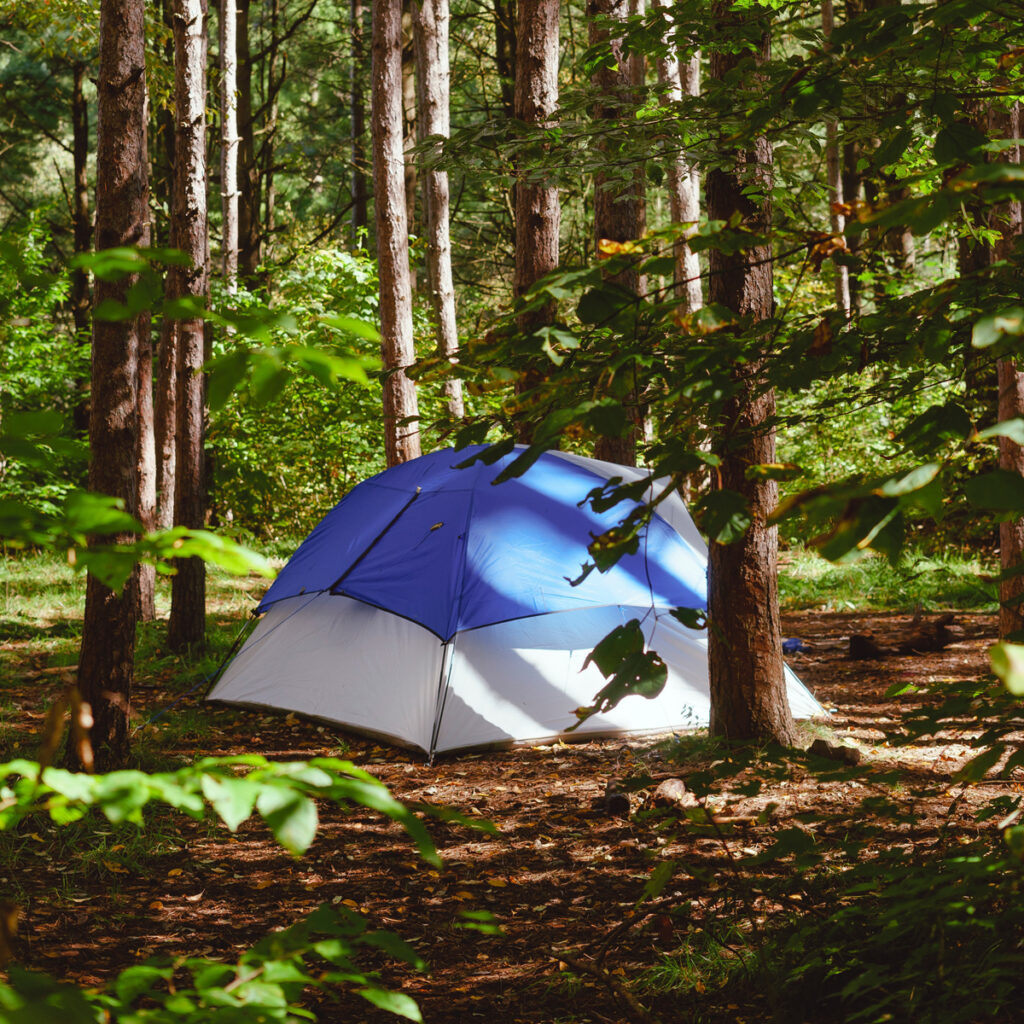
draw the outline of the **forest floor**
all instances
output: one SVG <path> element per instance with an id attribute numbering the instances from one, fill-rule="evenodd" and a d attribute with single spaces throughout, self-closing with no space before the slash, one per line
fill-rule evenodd
<path id="1" fill-rule="evenodd" d="M 495 823 L 493 835 L 434 820 L 428 825 L 444 861 L 440 871 L 420 861 L 402 829 L 362 808 L 350 813 L 324 806 L 318 839 L 301 860 L 285 854 L 260 822 L 247 822 L 236 833 L 166 813 L 149 819 L 142 842 L 111 825 L 95 825 L 88 846 L 63 841 L 52 826 L 11 835 L 0 852 L 0 884 L 24 909 L 16 950 L 22 963 L 83 984 L 100 985 L 126 966 L 152 956 L 207 955 L 231 960 L 268 931 L 288 925 L 325 901 L 341 902 L 407 939 L 430 965 L 426 974 L 379 961 L 386 982 L 416 999 L 428 1024 L 463 1022 L 761 1021 L 780 1011 L 773 994 L 742 968 L 770 930 L 826 918 L 835 910 L 814 878 L 821 871 L 778 843 L 799 828 L 828 857 L 858 835 L 864 857 L 885 847 L 935 851 L 999 835 L 995 817 L 979 821 L 976 812 L 986 801 L 1024 790 L 1021 771 L 973 785 L 954 785 L 954 775 L 972 756 L 976 724 L 953 722 L 940 734 L 897 746 L 893 729 L 935 688 L 983 677 L 996 628 L 993 615 L 958 614 L 962 634 L 944 652 L 852 662 L 846 653 L 850 633 L 870 633 L 882 646 L 893 646 L 913 629 L 908 615 L 806 612 L 784 616 L 784 635 L 805 639 L 812 651 L 788 659 L 832 716 L 803 727 L 807 743 L 817 736 L 856 746 L 864 759 L 857 769 L 790 754 L 723 771 L 730 758 L 699 734 L 666 743 L 609 741 L 550 745 L 442 759 L 431 768 L 419 757 L 289 715 L 183 704 L 140 734 L 145 749 L 167 760 L 253 751 L 284 760 L 326 755 L 349 757 L 386 783 L 401 801 L 442 804 Z M 6 645 L 15 662 L 5 669 L 2 747 L 28 746 L 66 670 L 48 666 L 46 655 L 18 642 Z M 650 780 L 693 777 L 706 768 L 722 778 L 685 814 L 650 806 Z M 167 665 L 138 681 L 136 710 L 143 718 L 181 693 Z M 323 1022 L 396 1020 L 348 993 L 318 1009 Z M 631 816 L 612 816 L 604 807 L 606 784 L 636 781 Z M 502 935 L 462 928 L 464 910 L 487 910 L 501 926 Z M 789 1020 L 837 1020 L 834 1011 L 790 1008 Z M 915 688 L 895 698 L 896 683 Z M 653 875 L 650 899 L 639 902 Z"/>

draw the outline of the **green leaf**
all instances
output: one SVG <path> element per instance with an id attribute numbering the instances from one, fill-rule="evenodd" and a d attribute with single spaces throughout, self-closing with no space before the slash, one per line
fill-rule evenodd
<path id="1" fill-rule="evenodd" d="M 978 320 L 973 327 L 971 343 L 973 348 L 983 348 L 991 346 L 997 342 L 1005 335 L 1018 336 L 1024 333 L 1024 307 L 1016 306 L 1002 311 L 997 314 L 984 317 Z"/>
<path id="2" fill-rule="evenodd" d="M 351 333 L 379 345 L 382 339 L 379 330 L 372 324 L 349 316 L 330 314 L 321 317 L 322 322 L 337 329 Z"/>
<path id="3" fill-rule="evenodd" d="M 1024 645 L 1016 644 L 1003 641 L 995 645 L 990 652 L 990 663 L 992 671 L 1004 684 L 1009 691 L 1017 696 L 1024 696 Z"/>
<path id="4" fill-rule="evenodd" d="M 998 761 L 1006 750 L 1006 743 L 997 742 L 974 757 L 955 773 L 953 779 L 957 782 L 979 782 Z"/>
<path id="5" fill-rule="evenodd" d="M 261 783 L 244 778 L 204 774 L 201 783 L 203 793 L 225 825 L 233 832 L 250 817 L 262 788 Z"/>
<path id="6" fill-rule="evenodd" d="M 673 876 L 676 865 L 675 861 L 667 860 L 660 862 L 650 874 L 643 888 L 639 903 L 658 897 Z"/>
<path id="7" fill-rule="evenodd" d="M 1002 421 L 977 433 L 975 440 L 984 440 L 994 437 L 1006 437 L 1015 443 L 1024 446 L 1024 418 L 1016 418 Z"/>
<path id="8" fill-rule="evenodd" d="M 416 1002 L 410 997 L 402 993 L 394 992 L 378 988 L 357 989 L 357 993 L 373 1005 L 389 1012 L 413 1021 L 422 1022 L 423 1018 Z"/>
<path id="9" fill-rule="evenodd" d="M 249 350 L 236 350 L 209 362 L 205 367 L 207 386 L 207 399 L 211 408 L 216 411 L 222 408 L 244 377 L 249 366 L 250 354 Z"/>
<path id="10" fill-rule="evenodd" d="M 987 142 L 987 136 L 965 121 L 955 121 L 942 127 L 936 137 L 933 151 L 936 162 L 942 164 L 967 162 L 972 152 Z"/>
<path id="11" fill-rule="evenodd" d="M 315 803 L 308 797 L 295 791 L 289 787 L 273 786 L 262 790 L 256 802 L 257 809 L 279 843 L 295 856 L 304 853 L 315 839 L 318 823 L 318 816 Z"/>
<path id="12" fill-rule="evenodd" d="M 708 620 L 706 611 L 702 609 L 680 608 L 675 608 L 671 612 L 672 617 L 688 628 L 698 631 L 706 629 Z"/>
<path id="13" fill-rule="evenodd" d="M 872 156 L 872 162 L 875 167 L 880 169 L 897 162 L 909 146 L 914 136 L 913 129 L 903 127 L 881 145 Z"/>
<path id="14" fill-rule="evenodd" d="M 970 503 L 979 508 L 999 511 L 1024 512 L 1024 477 L 1009 470 L 998 469 L 968 480 L 964 486 L 965 495 Z"/>
<path id="15" fill-rule="evenodd" d="M 707 536 L 709 543 L 730 544 L 741 538 L 749 528 L 752 522 L 747 500 L 741 493 L 730 490 L 716 490 L 705 496 L 697 505 L 701 529 Z"/>

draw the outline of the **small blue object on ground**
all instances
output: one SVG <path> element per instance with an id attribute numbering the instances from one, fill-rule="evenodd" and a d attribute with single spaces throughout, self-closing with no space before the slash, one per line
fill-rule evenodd
<path id="1" fill-rule="evenodd" d="M 796 638 L 790 638 L 782 640 L 782 653 L 788 655 L 798 653 L 802 653 L 810 651 L 810 647 L 804 643 L 802 639 Z"/>

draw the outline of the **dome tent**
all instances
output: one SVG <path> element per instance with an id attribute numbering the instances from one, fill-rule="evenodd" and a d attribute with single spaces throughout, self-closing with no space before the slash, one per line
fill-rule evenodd
<path id="1" fill-rule="evenodd" d="M 429 753 L 555 738 L 574 723 L 574 708 L 590 704 L 606 681 L 594 664 L 583 666 L 595 645 L 615 627 L 638 618 L 647 642 L 666 662 L 669 680 L 657 698 L 630 696 L 609 712 L 587 718 L 573 736 L 653 733 L 707 724 L 709 708 L 706 632 L 686 628 L 668 613 L 672 608 L 706 608 L 706 548 L 678 494 L 666 498 L 643 531 L 638 549 L 605 572 L 594 571 L 577 584 L 591 538 L 618 524 L 635 503 L 626 501 L 596 513 L 586 497 L 615 476 L 629 483 L 647 475 L 640 470 L 555 451 L 544 453 L 522 476 L 494 485 L 493 480 L 520 452 L 512 452 L 490 466 L 478 460 L 460 469 L 481 447 L 435 452 L 390 469 L 356 486 L 313 530 L 275 580 L 255 612 L 265 614 L 209 695 L 210 700 L 280 708 L 318 717 Z M 788 693 L 793 713 L 800 718 L 824 713 L 816 701 L 787 668 Z"/>

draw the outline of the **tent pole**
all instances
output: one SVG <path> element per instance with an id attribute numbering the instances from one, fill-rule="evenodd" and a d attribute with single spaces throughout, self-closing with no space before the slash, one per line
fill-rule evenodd
<path id="1" fill-rule="evenodd" d="M 435 707 L 435 713 L 428 755 L 428 766 L 433 766 L 439 733 L 448 691 L 452 666 L 455 636 L 443 643 L 441 668 L 439 675 L 437 697 Z"/>

